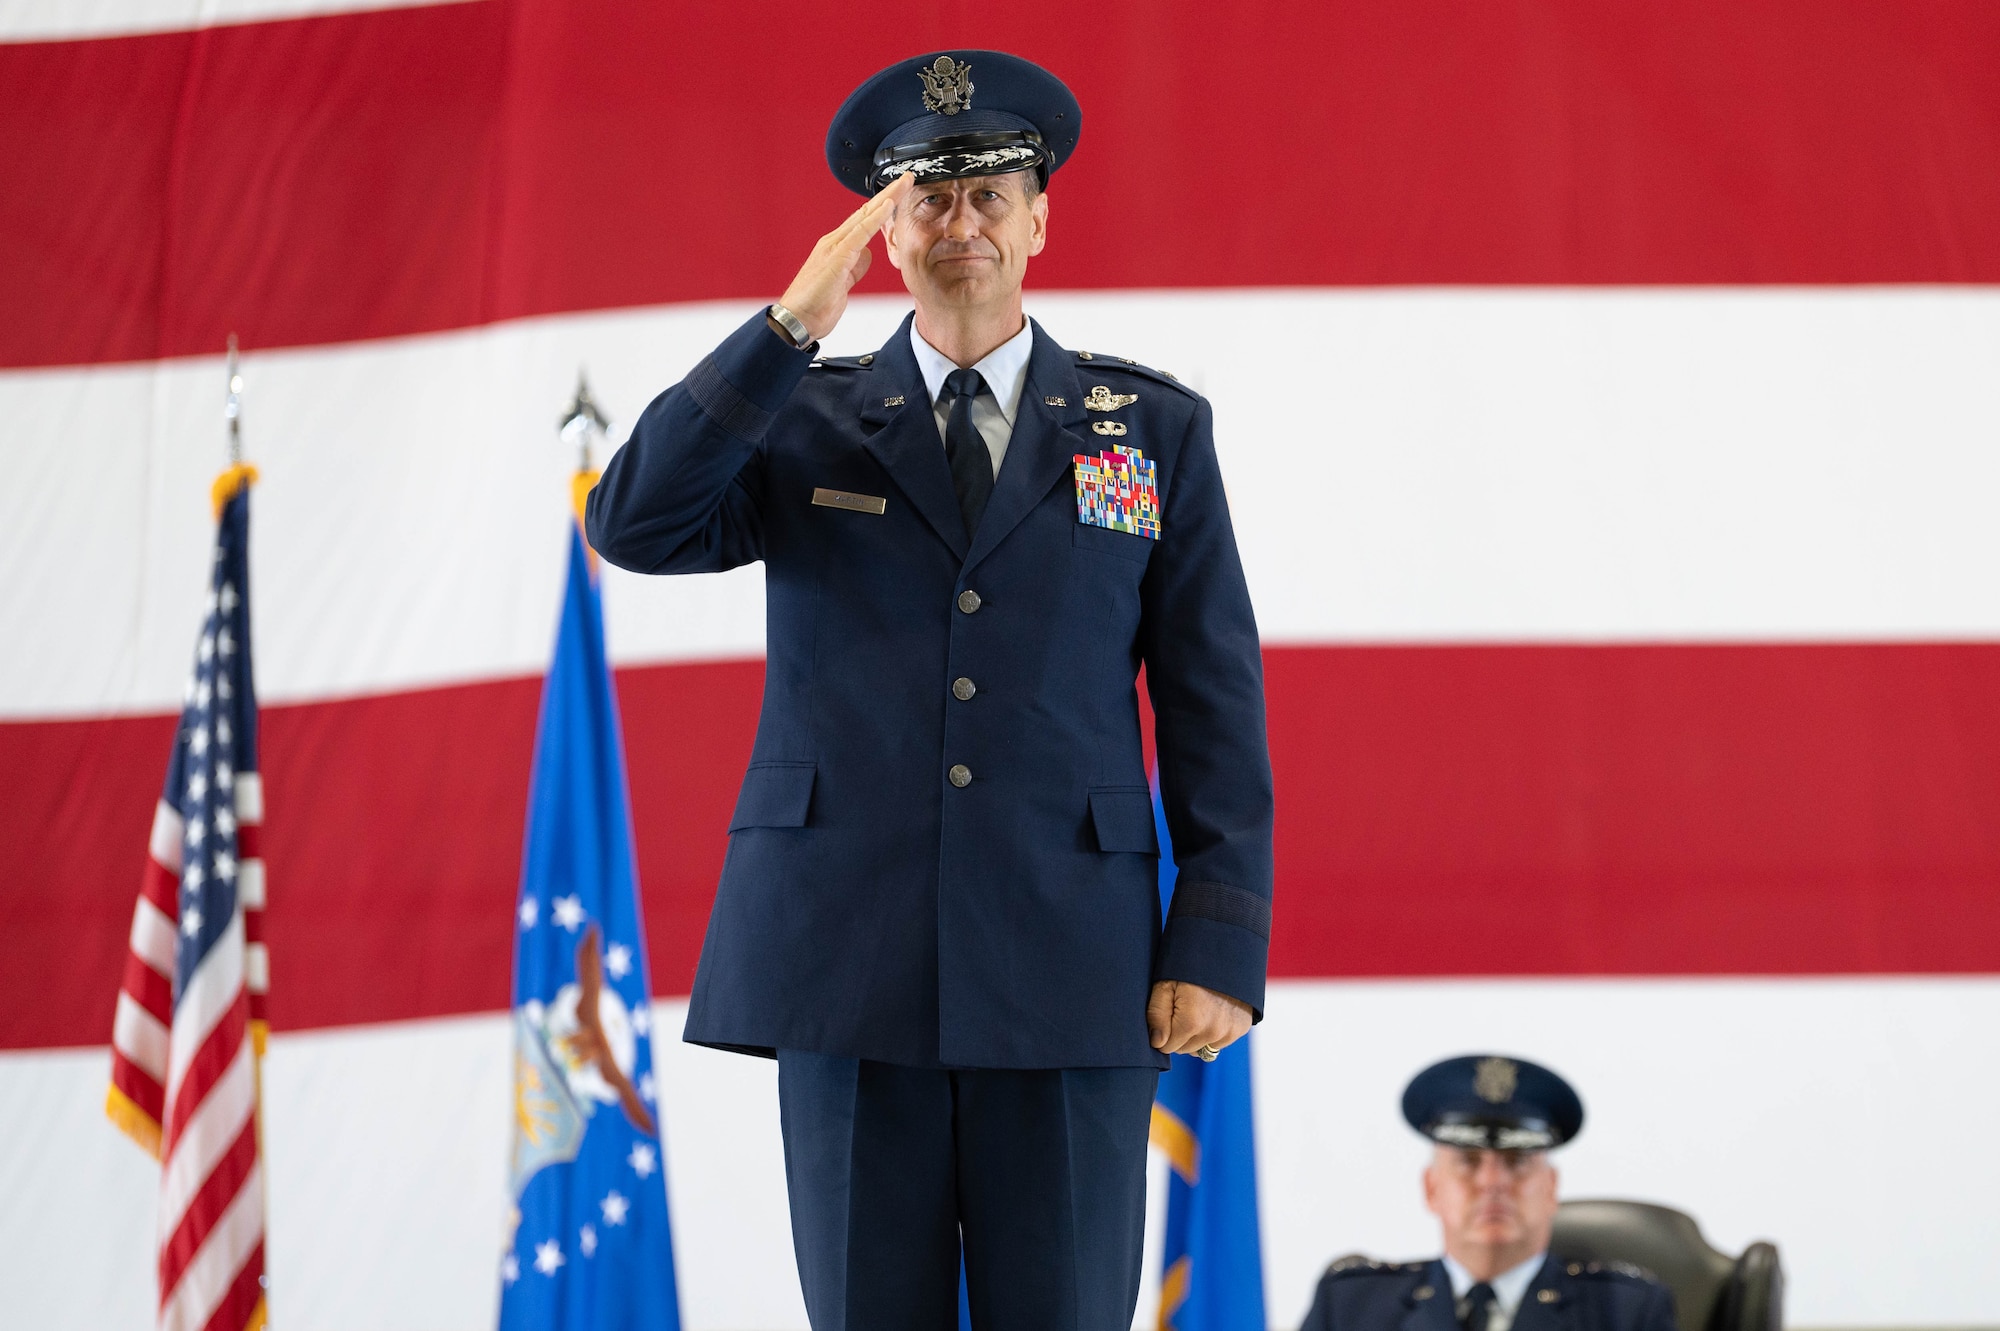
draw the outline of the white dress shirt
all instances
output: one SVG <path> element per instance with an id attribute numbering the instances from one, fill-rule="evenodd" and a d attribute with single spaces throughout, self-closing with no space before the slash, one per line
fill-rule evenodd
<path id="1" fill-rule="evenodd" d="M 1530 1285 L 1546 1259 L 1546 1253 L 1539 1253 L 1513 1268 L 1494 1277 L 1489 1283 L 1494 1290 L 1495 1300 L 1487 1325 L 1487 1331 L 1508 1331 Z M 1473 1285 L 1478 1283 L 1471 1274 L 1448 1254 L 1443 1261 L 1452 1284 L 1455 1306 L 1460 1308 Z"/>
<path id="2" fill-rule="evenodd" d="M 1009 445 L 1032 347 L 1032 324 L 1024 319 L 1022 330 L 971 367 L 981 375 L 986 389 L 971 403 L 971 421 L 988 447 L 996 480 Z M 929 394 L 941 442 L 948 424 L 950 403 L 938 400 L 948 375 L 960 368 L 924 340 L 912 322 L 910 335 L 912 347 Z"/>

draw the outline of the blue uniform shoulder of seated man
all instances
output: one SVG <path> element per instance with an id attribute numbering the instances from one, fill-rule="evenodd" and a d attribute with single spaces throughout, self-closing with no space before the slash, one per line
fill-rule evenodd
<path id="1" fill-rule="evenodd" d="M 1643 1271 L 1621 1263 L 1573 1262 L 1551 1257 L 1536 1274 L 1515 1314 L 1511 1331 L 1676 1331 L 1672 1293 L 1667 1287 Z M 1336 1262 L 1322 1277 L 1301 1331 L 1458 1331 L 1452 1286 L 1443 1261 L 1388 1263 L 1352 1258 Z"/>
<path id="2" fill-rule="evenodd" d="M 1154 979 L 1190 981 L 1239 998 L 1261 1014 L 1270 922 L 1272 797 L 1257 634 L 1217 465 L 1208 403 L 1158 371 L 1061 348 L 1038 327 L 1006 458 L 979 528 L 968 541 L 906 323 L 876 354 L 814 362 L 771 331 L 760 312 L 647 408 L 589 499 L 587 534 L 609 562 L 645 573 L 690 573 L 766 564 L 766 695 L 688 1014 L 687 1039 L 755 1052 L 789 1048 L 919 1066 L 1041 1067 L 1164 1066 L 1148 1041 L 1143 1008 Z M 1158 468 L 1159 539 L 1079 521 L 1073 458 L 1135 448 Z M 1162 795 L 1180 876 L 1171 919 L 1158 917 L 1157 852 L 1134 681 L 1142 663 L 1155 711 Z"/>

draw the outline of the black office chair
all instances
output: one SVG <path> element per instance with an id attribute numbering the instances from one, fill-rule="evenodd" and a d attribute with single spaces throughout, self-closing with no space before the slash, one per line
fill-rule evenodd
<path id="1" fill-rule="evenodd" d="M 1621 1261 L 1646 1269 L 1671 1288 L 1675 1298 L 1679 1331 L 1782 1331 L 1783 1272 L 1776 1247 L 1767 1241 L 1754 1242 L 1736 1259 L 1711 1247 L 1690 1215 L 1662 1206 L 1621 1200 L 1579 1200 L 1561 1203 L 1555 1223 L 1551 1253 L 1575 1261 Z"/>

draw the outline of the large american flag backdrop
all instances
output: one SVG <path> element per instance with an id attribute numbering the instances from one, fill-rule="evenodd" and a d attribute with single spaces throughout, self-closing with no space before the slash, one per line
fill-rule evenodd
<path id="1" fill-rule="evenodd" d="M 1291 1325 L 1331 1255 L 1423 1256 L 1437 1241 L 1415 1191 L 1422 1149 L 1395 1117 L 1403 1079 L 1436 1056 L 1495 1046 L 1559 1066 L 1583 1088 L 1592 1124 L 1562 1161 L 1570 1193 L 1654 1198 L 1693 1212 L 1725 1248 L 1770 1236 L 1784 1249 L 1798 1325 L 1959 1325 L 2000 1319 L 1989 1263 L 2000 1164 L 1964 1143 L 2000 1097 L 2000 393 L 2000 9 L 1980 0 L 1819 3 L 1372 0 L 1227 6 L 905 3 L 827 6 L 496 0 L 397 9 L 332 0 L 0 0 L 0 843 L 10 848 L 0 919 L 0 1300 L 36 1327 L 140 1326 L 152 1316 L 157 1168 L 103 1125 L 103 1074 L 141 860 L 205 588 L 227 334 L 246 347 L 246 432 L 260 465 L 257 650 L 274 956 L 265 1113 L 273 1305 L 294 1328 L 490 1326 L 505 1204 L 508 963 L 536 701 L 560 594 L 571 456 L 551 427 L 580 367 L 623 423 L 784 282 L 814 239 L 852 206 L 818 158 L 826 119 L 855 82 L 896 56 L 952 45 L 1009 47 L 1050 65 L 1077 89 L 1089 123 L 1052 191 L 1051 244 L 1030 270 L 1030 310 L 1064 343 L 1166 367 L 1208 394 L 1265 644 L 1280 805 L 1273 986 L 1256 1084 L 1269 1308 Z M 605 578 L 661 1023 L 676 1027 L 761 692 L 762 586 L 756 569 L 709 580 Z M 769 1067 L 662 1042 L 662 1110 L 690 1327 L 798 1328 Z M 889 268 L 877 264 L 833 349 L 877 346 L 903 308 Z"/>

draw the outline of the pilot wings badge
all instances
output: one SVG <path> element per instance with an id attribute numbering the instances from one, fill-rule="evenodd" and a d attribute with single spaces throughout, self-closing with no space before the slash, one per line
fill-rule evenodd
<path id="1" fill-rule="evenodd" d="M 1093 387 L 1085 398 L 1083 404 L 1088 411 L 1109 412 L 1134 403 L 1137 399 L 1137 394 L 1113 394 L 1105 384 Z"/>
<path id="2" fill-rule="evenodd" d="M 950 55 L 940 55 L 928 68 L 919 66 L 917 71 L 923 84 L 922 100 L 926 111 L 951 116 L 970 108 L 974 86 L 970 81 L 970 62 L 956 62 Z"/>

